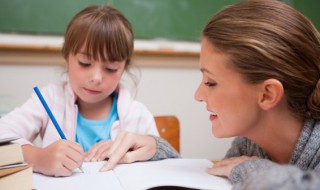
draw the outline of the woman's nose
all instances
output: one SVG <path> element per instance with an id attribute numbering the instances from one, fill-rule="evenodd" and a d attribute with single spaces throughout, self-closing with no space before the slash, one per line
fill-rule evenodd
<path id="1" fill-rule="evenodd" d="M 195 92 L 194 96 L 195 100 L 199 101 L 200 102 L 204 101 L 203 94 L 203 88 L 201 84 L 202 83 L 200 83 L 196 91 Z"/>

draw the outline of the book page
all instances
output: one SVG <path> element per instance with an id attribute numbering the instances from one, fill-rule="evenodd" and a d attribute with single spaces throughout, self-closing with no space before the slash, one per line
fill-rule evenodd
<path id="1" fill-rule="evenodd" d="M 84 174 L 77 168 L 72 175 L 68 177 L 50 177 L 34 173 L 33 176 L 33 180 L 34 188 L 38 190 L 69 190 L 73 189 L 80 190 L 105 190 L 109 189 L 116 190 L 139 190 L 164 186 L 171 186 L 212 190 L 230 190 L 232 187 L 230 182 L 226 179 L 210 175 L 206 173 L 206 169 L 212 166 L 212 164 L 209 160 L 203 159 L 165 159 L 167 160 L 156 161 L 138 162 L 130 164 L 121 164 L 117 166 L 112 170 L 107 172 L 99 172 L 99 170 L 106 162 L 97 162 L 83 163 L 82 167 Z"/>
<path id="2" fill-rule="evenodd" d="M 71 176 L 65 177 L 49 177 L 41 174 L 33 173 L 33 188 L 37 190 L 73 190 L 71 189 L 79 190 L 105 190 L 109 189 L 116 190 L 123 190 L 123 189 L 113 171 L 103 172 L 98 172 L 105 162 L 89 162 L 87 163 L 83 163 L 82 168 L 84 173 L 77 169 Z"/>
<path id="3" fill-rule="evenodd" d="M 171 186 L 193 188 L 197 189 L 218 190 L 229 190 L 233 187 L 227 179 L 210 175 L 211 174 L 206 173 L 206 169 L 212 166 L 212 164 L 209 160 L 203 159 L 167 159 L 165 160 L 157 161 L 139 162 L 132 164 L 124 164 L 116 166 L 114 170 L 116 175 L 119 179 L 124 189 L 129 190 L 137 190 L 146 189 L 154 187 L 165 186 Z"/>

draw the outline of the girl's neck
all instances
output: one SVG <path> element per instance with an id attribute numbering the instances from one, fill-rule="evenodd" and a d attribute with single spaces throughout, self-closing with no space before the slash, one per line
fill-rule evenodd
<path id="1" fill-rule="evenodd" d="M 78 105 L 79 111 L 84 118 L 91 120 L 102 120 L 106 118 L 108 116 L 112 106 L 113 101 L 113 97 L 111 96 L 107 97 L 107 98 L 100 102 L 95 103 L 91 103 L 83 102 L 82 100 L 78 99 L 77 103 Z"/>
<path id="2" fill-rule="evenodd" d="M 264 120 L 256 131 L 246 137 L 252 140 L 264 150 L 272 161 L 279 163 L 287 163 L 290 161 L 293 152 L 295 148 L 301 132 L 304 125 L 304 122 L 296 118 L 288 113 L 277 113 L 271 114 L 267 115 Z"/>

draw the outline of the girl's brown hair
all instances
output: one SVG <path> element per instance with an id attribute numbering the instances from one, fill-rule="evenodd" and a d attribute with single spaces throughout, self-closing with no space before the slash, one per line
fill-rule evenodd
<path id="1" fill-rule="evenodd" d="M 133 51 L 133 34 L 132 27 L 130 23 L 121 12 L 109 6 L 92 6 L 86 8 L 75 15 L 69 24 L 65 32 L 64 40 L 64 44 L 62 49 L 62 53 L 65 59 L 68 59 L 69 53 L 76 54 L 84 47 L 86 51 L 94 60 L 109 61 L 126 61 L 126 69 L 130 64 L 130 62 Z"/>
<path id="2" fill-rule="evenodd" d="M 288 106 L 292 113 L 303 119 L 311 118 L 320 119 L 320 40 L 319 33 L 308 19 L 299 12 L 288 5 L 279 1 L 273 0 L 248 0 L 223 9 L 208 22 L 203 31 L 203 37 L 209 40 L 213 46 L 231 57 L 231 67 L 242 74 L 247 82 L 252 84 L 256 84 L 268 79 L 273 78 L 279 80 L 283 85 Z"/>

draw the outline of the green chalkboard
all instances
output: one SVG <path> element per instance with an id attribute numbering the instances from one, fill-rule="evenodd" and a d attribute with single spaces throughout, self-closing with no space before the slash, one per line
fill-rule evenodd
<path id="1" fill-rule="evenodd" d="M 296 0 L 292 2 L 291 1 L 291 5 L 297 9 L 301 12 L 312 21 L 316 28 L 320 31 L 320 1 L 318 0 Z"/>
<path id="2" fill-rule="evenodd" d="M 211 16 L 225 6 L 240 1 L 238 0 L 226 0 L 222 1 L 216 0 L 130 0 L 126 1 L 122 0 L 118 1 L 114 1 L 114 5 L 124 12 L 132 23 L 133 24 L 135 33 L 138 38 L 162 38 L 184 40 L 198 40 L 202 29 Z"/>
<path id="3" fill-rule="evenodd" d="M 49 34 L 50 35 L 62 35 L 69 21 L 77 12 L 90 5 L 108 4 L 117 8 L 125 14 L 132 24 L 136 38 L 147 39 L 162 38 L 167 39 L 196 41 L 199 40 L 201 30 L 209 18 L 223 7 L 241 1 L 239 0 L 2 0 L 0 4 L 0 32 L 7 33 Z M 317 28 L 320 29 L 320 1 L 316 0 L 282 0 L 300 10 L 313 21 Z"/>

